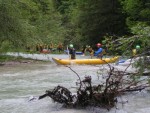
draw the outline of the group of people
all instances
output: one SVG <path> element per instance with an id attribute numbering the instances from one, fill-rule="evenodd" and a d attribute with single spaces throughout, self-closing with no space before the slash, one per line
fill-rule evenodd
<path id="1" fill-rule="evenodd" d="M 42 53 L 49 53 L 57 51 L 60 53 L 63 52 L 64 48 L 62 43 L 61 42 L 57 44 L 53 44 L 52 42 L 49 44 L 38 44 L 35 46 L 36 45 L 28 46 L 26 47 L 27 51 L 36 51 Z"/>
<path id="2" fill-rule="evenodd" d="M 97 49 L 95 52 L 91 46 L 86 46 L 82 48 L 83 57 L 85 54 L 85 52 L 89 52 L 89 53 L 92 59 L 94 55 L 95 56 L 98 58 L 101 58 L 102 60 L 103 55 L 107 54 L 106 53 L 106 51 L 102 46 L 102 44 L 98 43 L 96 45 Z M 70 59 L 75 59 L 76 57 L 75 58 L 76 54 L 76 51 L 74 47 L 73 48 L 73 44 L 70 44 L 68 50 L 69 48 Z"/>
<path id="3" fill-rule="evenodd" d="M 85 57 L 85 52 L 89 52 L 89 53 L 91 57 L 92 60 L 93 56 L 97 56 L 95 57 L 102 59 L 105 54 L 106 56 L 106 52 L 107 50 L 101 43 L 97 43 L 96 45 L 97 49 L 96 51 L 93 50 L 91 46 L 86 46 L 82 48 L 83 57 L 84 55 Z M 74 44 L 70 44 L 68 50 L 69 48 L 70 59 L 76 59 L 76 51 L 73 45 Z M 136 45 L 134 49 L 132 51 L 132 56 L 134 57 L 138 54 L 140 50 L 140 46 L 138 45 Z"/>
<path id="4" fill-rule="evenodd" d="M 82 54 L 84 57 L 87 51 L 91 57 L 92 60 L 93 56 L 97 56 L 95 57 L 100 58 L 102 59 L 105 54 L 106 56 L 107 48 L 108 47 L 103 46 L 106 44 L 97 43 L 96 45 L 96 49 L 93 49 L 91 46 L 87 45 L 83 47 L 82 48 Z M 58 43 L 56 46 L 56 44 L 54 45 L 51 41 L 50 45 L 43 44 L 39 44 L 35 46 L 37 52 L 38 51 L 42 53 L 49 53 L 57 50 L 59 52 L 63 52 L 64 48 L 62 43 Z M 68 48 L 70 56 L 70 59 L 76 59 L 76 50 L 73 45 L 74 44 L 70 44 Z M 134 57 L 139 53 L 140 49 L 140 45 L 136 45 L 134 49 L 132 49 L 132 56 Z M 32 47 L 27 47 L 27 50 L 31 51 L 30 50 L 34 47 L 30 48 Z"/>

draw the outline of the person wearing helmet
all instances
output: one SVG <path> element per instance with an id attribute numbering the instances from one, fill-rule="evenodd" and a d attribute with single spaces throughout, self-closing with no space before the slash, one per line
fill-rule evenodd
<path id="1" fill-rule="evenodd" d="M 73 48 L 73 44 L 70 44 L 69 47 L 72 48 Z"/>
<path id="2" fill-rule="evenodd" d="M 57 47 L 57 49 L 59 52 L 59 53 L 63 51 L 63 44 L 60 42 Z"/>
<path id="3" fill-rule="evenodd" d="M 91 58 L 91 60 L 94 55 L 94 51 L 91 46 L 87 46 L 85 50 L 86 51 L 90 53 Z"/>
<path id="4" fill-rule="evenodd" d="M 84 53 L 86 52 L 89 52 L 92 59 L 94 55 L 94 51 L 92 47 L 88 45 L 86 46 L 86 48 L 85 48 Z M 85 54 L 84 54 L 85 55 Z"/>
<path id="5" fill-rule="evenodd" d="M 96 45 L 98 48 L 102 46 L 100 43 L 97 43 Z"/>
<path id="6" fill-rule="evenodd" d="M 76 59 L 76 51 L 74 47 L 73 48 L 73 44 L 70 44 L 69 46 L 69 50 L 70 58 L 72 59 Z"/>
<path id="7" fill-rule="evenodd" d="M 140 50 L 140 46 L 138 45 L 136 45 L 135 49 L 132 50 L 132 56 L 134 57 L 138 54 Z"/>
<path id="8" fill-rule="evenodd" d="M 99 43 L 96 44 L 96 45 L 98 49 L 99 50 L 95 51 L 94 56 L 98 56 L 97 57 L 102 59 L 103 55 L 103 49 L 101 44 Z"/>

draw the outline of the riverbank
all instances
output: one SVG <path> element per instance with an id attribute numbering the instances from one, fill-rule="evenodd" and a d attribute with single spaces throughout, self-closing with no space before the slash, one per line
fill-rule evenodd
<path id="1" fill-rule="evenodd" d="M 11 66 L 23 64 L 39 63 L 50 63 L 50 61 L 45 61 L 34 59 L 28 58 L 24 58 L 20 56 L 16 57 L 17 56 L 2 55 L 0 55 L 0 66 Z"/>

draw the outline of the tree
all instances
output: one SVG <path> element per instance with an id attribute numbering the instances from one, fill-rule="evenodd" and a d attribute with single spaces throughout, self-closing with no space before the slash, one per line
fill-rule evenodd
<path id="1" fill-rule="evenodd" d="M 36 30 L 36 36 L 38 39 L 39 40 L 35 43 L 45 43 L 49 44 L 52 41 L 56 43 L 60 42 L 58 41 L 63 41 L 64 29 L 62 25 L 61 27 L 62 22 L 61 19 L 61 15 L 54 9 L 53 2 L 48 0 L 43 1 L 39 0 L 32 0 L 32 3 L 29 3 L 29 2 L 25 0 L 20 7 L 23 11 L 24 12 L 23 15 L 26 14 L 27 14 L 27 18 L 26 19 L 30 25 L 34 26 L 34 27 Z"/>
<path id="2" fill-rule="evenodd" d="M 149 26 L 150 24 L 150 1 L 148 0 L 121 0 L 121 4 L 122 2 L 124 12 L 127 14 L 127 20 L 126 18 L 127 22 L 127 24 L 130 28 L 131 27 L 138 23 L 139 22 L 144 22 L 148 24 Z"/>
<path id="3" fill-rule="evenodd" d="M 18 18 L 20 15 L 18 8 L 16 7 L 15 6 L 14 2 L 10 0 L 9 1 L 5 1 L 1 0 L 0 3 L 0 28 L 1 26 L 0 35 L 0 41 L 1 45 L 0 43 L 1 47 L 4 42 L 8 42 L 16 47 L 18 47 L 22 45 L 25 41 L 25 38 L 22 36 L 25 35 L 25 28 L 22 23 L 22 21 Z"/>
<path id="4" fill-rule="evenodd" d="M 72 19 L 75 23 L 76 26 L 77 24 L 77 36 L 80 36 L 85 42 L 86 43 L 94 44 L 101 41 L 104 38 L 102 38 L 105 34 L 114 35 L 121 35 L 125 33 L 126 32 L 126 28 L 124 16 L 121 11 L 121 7 L 119 2 L 117 1 L 119 0 L 104 0 L 106 1 L 101 0 L 97 1 L 89 0 L 83 1 L 77 0 L 77 3 L 76 10 L 73 10 L 73 14 Z"/>
<path id="5" fill-rule="evenodd" d="M 54 41 L 56 43 L 60 42 L 58 41 L 63 41 L 64 36 L 64 29 L 62 25 L 61 16 L 58 12 L 54 9 L 52 1 L 47 0 L 43 1 L 39 0 L 20 0 L 22 1 L 14 0 L 6 0 L 8 1 L 1 0 L 0 3 L 0 28 L 1 26 L 0 35 L 0 39 L 1 45 L 7 45 L 9 49 L 9 45 L 12 45 L 15 49 L 18 48 L 25 48 L 26 45 L 34 45 L 38 43 L 50 43 L 50 41 Z M 1 50 L 5 51 L 7 49 L 1 48 Z"/>

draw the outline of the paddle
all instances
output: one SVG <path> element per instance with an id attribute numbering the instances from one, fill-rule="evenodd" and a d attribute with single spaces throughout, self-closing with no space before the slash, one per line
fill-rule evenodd
<path id="1" fill-rule="evenodd" d="M 69 57 L 70 60 L 70 58 L 68 46 L 67 44 L 67 53 Z"/>

